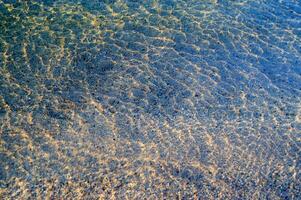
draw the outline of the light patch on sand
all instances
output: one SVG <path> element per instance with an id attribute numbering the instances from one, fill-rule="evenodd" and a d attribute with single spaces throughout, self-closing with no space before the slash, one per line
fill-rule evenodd
<path id="1" fill-rule="evenodd" d="M 297 123 L 301 123 L 301 103 L 299 103 L 297 114 L 295 120 Z"/>
<path id="2" fill-rule="evenodd" d="M 31 126 L 33 124 L 33 120 L 32 113 L 33 112 L 28 113 L 27 117 L 27 121 Z"/>

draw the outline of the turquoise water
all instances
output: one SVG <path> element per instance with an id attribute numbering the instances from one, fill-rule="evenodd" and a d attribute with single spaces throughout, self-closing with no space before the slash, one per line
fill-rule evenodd
<path id="1" fill-rule="evenodd" d="M 301 199 L 301 42 L 301 2 L 296 0 L 197 0 L 182 1 L 178 0 L 146 1 L 113 0 L 109 1 L 51 0 L 22 1 L 18 0 L 0 0 L 0 199 L 253 199 Z"/>

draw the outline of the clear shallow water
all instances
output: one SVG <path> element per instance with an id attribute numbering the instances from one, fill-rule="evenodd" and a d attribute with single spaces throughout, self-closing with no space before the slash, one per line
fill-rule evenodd
<path id="1" fill-rule="evenodd" d="M 33 1 L 1 0 L 0 7 L 0 174 L 1 199 L 35 199 L 39 197 L 54 199 L 164 199 L 300 199 L 301 186 L 300 182 L 301 76 L 301 1 L 288 0 L 278 1 L 245 0 L 231 1 L 222 0 L 174 1 L 170 0 L 156 1 L 78 1 L 64 0 L 55 2 L 50 0 Z"/>

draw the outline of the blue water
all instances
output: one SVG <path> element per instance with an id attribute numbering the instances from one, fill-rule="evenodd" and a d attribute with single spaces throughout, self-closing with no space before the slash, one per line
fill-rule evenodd
<path id="1" fill-rule="evenodd" d="M 35 0 L 31 1 L 13 0 L 0 0 L 0 199 L 210 199 L 301 199 L 301 2 L 297 0 L 153 0 L 149 1 L 131 0 L 86 1 L 82 0 Z"/>

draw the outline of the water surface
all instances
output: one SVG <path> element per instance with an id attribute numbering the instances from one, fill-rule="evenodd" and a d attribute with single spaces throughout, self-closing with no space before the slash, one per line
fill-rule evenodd
<path id="1" fill-rule="evenodd" d="M 31 1 L 11 0 L 0 0 L 0 199 L 128 199 L 301 199 L 301 138 L 301 2 L 296 0 L 164 0 L 158 1 L 122 0 L 92 1 L 80 0 L 35 0 Z"/>

